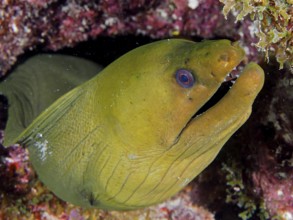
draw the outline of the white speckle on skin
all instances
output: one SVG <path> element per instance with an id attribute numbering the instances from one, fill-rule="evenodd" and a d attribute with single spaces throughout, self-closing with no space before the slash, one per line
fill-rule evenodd
<path id="1" fill-rule="evenodd" d="M 42 138 L 44 136 L 40 133 L 37 133 L 36 138 Z"/>
<path id="2" fill-rule="evenodd" d="M 177 177 L 177 178 L 180 182 L 180 186 L 183 187 L 187 185 L 190 181 L 190 179 L 188 178 L 184 178 L 182 179 L 181 177 Z"/>
<path id="3" fill-rule="evenodd" d="M 182 181 L 181 186 L 186 186 L 190 181 L 190 179 L 189 178 L 185 178 L 183 182 Z"/>
<path id="4" fill-rule="evenodd" d="M 133 154 L 128 154 L 128 159 L 132 160 L 137 159 L 137 155 Z"/>
<path id="5" fill-rule="evenodd" d="M 36 136 L 34 144 L 34 148 L 35 147 L 38 149 L 39 155 L 41 161 L 45 161 L 47 157 L 48 153 L 49 155 L 53 152 L 48 152 L 48 142 L 45 138 L 45 140 L 43 140 L 43 135 L 41 133 L 37 133 Z"/>
<path id="6" fill-rule="evenodd" d="M 34 147 L 35 145 L 36 149 L 37 147 L 40 153 L 40 157 L 41 161 L 45 161 L 46 159 L 47 153 L 48 155 L 47 149 L 48 151 L 47 147 L 48 141 L 46 140 L 42 141 L 38 141 L 34 143 Z"/>

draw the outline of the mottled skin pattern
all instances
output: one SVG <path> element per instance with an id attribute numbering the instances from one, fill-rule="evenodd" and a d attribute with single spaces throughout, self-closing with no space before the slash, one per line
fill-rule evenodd
<path id="1" fill-rule="evenodd" d="M 70 91 L 55 102 L 39 116 L 14 140 L 29 148 L 31 160 L 41 180 L 59 197 L 74 204 L 86 207 L 96 207 L 104 209 L 127 210 L 140 208 L 158 203 L 173 195 L 185 186 L 211 162 L 228 139 L 249 117 L 252 103 L 263 85 L 264 75 L 262 70 L 257 64 L 251 63 L 244 69 L 242 74 L 230 91 L 214 106 L 199 116 L 193 117 L 217 90 L 226 76 L 244 58 L 244 52 L 238 45 L 226 40 L 197 42 L 176 39 L 160 41 L 137 48 L 118 59 L 90 80 Z M 181 87 L 175 79 L 176 70 L 185 68 L 194 75 L 195 81 L 194 85 L 188 88 Z"/>

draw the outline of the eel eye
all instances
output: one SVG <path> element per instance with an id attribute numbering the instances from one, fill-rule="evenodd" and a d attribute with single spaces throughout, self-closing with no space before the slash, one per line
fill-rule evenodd
<path id="1" fill-rule="evenodd" d="M 176 72 L 176 80 L 179 85 L 185 88 L 189 88 L 193 86 L 195 81 L 193 74 L 188 70 L 184 69 L 178 69 Z"/>

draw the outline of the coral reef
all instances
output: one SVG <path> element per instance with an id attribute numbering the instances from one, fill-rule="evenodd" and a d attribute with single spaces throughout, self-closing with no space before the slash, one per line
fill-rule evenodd
<path id="1" fill-rule="evenodd" d="M 203 38 L 229 38 L 233 40 L 240 40 L 242 44 L 247 50 L 249 57 L 256 60 L 258 55 L 255 46 L 250 44 L 258 41 L 254 31 L 254 25 L 251 21 L 247 19 L 242 22 L 234 23 L 235 20 L 232 14 L 227 21 L 221 13 L 222 7 L 220 2 L 216 0 L 174 0 L 170 1 L 166 0 L 162 1 L 155 0 L 149 1 L 127 1 L 113 0 L 109 1 L 69 0 L 62 1 L 50 0 L 10 1 L 2 0 L 0 2 L 0 76 L 6 73 L 17 60 L 18 56 L 29 50 L 57 50 L 61 48 L 74 46 L 76 43 L 100 36 L 135 35 L 144 35 L 153 38 L 163 38 L 181 36 L 195 36 Z"/>
<path id="2" fill-rule="evenodd" d="M 30 186 L 29 185 L 30 181 L 33 179 L 34 175 L 32 168 L 28 165 L 29 158 L 27 150 L 16 146 L 12 146 L 8 148 L 4 148 L 1 144 L 0 147 L 0 179 L 1 177 L 0 190 L 17 195 L 26 194 L 29 190 Z"/>
<path id="3" fill-rule="evenodd" d="M 200 216 L 199 219 L 275 219 L 293 220 L 293 185 L 293 169 L 292 165 L 293 151 L 292 98 L 293 78 L 288 69 L 278 71 L 276 64 L 268 65 L 265 71 L 269 73 L 262 96 L 256 102 L 252 116 L 244 127 L 227 143 L 219 157 L 187 189 L 170 200 L 158 206 L 134 212 L 108 212 L 97 210 L 84 210 L 59 200 L 37 181 L 29 164 L 26 151 L 16 146 L 6 149 L 0 147 L 0 177 L 6 181 L 0 187 L 0 198 L 1 202 L 0 219 L 23 217 L 23 219 L 98 219 L 151 219 L 181 219 L 187 215 L 191 217 Z M 277 54 L 277 59 L 281 64 L 286 61 L 292 62 L 292 1 L 222 1 L 227 5 L 223 8 L 228 20 L 221 13 L 223 4 L 216 0 L 181 0 L 165 1 L 151 0 L 127 1 L 113 0 L 109 1 L 69 0 L 62 1 L 54 0 L 39 0 L 17 1 L 0 0 L 0 76 L 5 75 L 24 52 L 35 51 L 57 50 L 67 47 L 72 47 L 81 42 L 105 36 L 124 36 L 134 44 L 142 42 L 128 35 L 142 35 L 157 38 L 175 37 L 226 38 L 239 41 L 246 50 L 249 60 L 261 60 L 256 45 L 267 53 Z M 0 95 L 0 129 L 4 129 L 6 118 L 7 101 Z M 108 57 L 109 50 L 116 51 L 115 57 L 125 52 L 119 45 L 108 42 L 104 56 Z M 92 45 L 87 47 L 94 50 L 83 52 L 85 57 L 101 48 Z M 216 213 L 214 217 L 204 209 L 194 206 L 198 204 Z M 235 2 L 233 13 L 227 14 Z M 72 52 L 79 54 L 80 48 Z M 0 144 L 3 135 L 0 131 Z M 235 23 L 237 15 L 239 20 Z"/>
<path id="4" fill-rule="evenodd" d="M 229 11 L 231 11 L 237 15 L 236 20 L 240 21 L 244 19 L 245 16 L 250 15 L 258 31 L 256 33 L 259 39 L 258 43 L 256 45 L 263 50 L 266 54 L 267 59 L 269 59 L 269 52 L 276 56 L 277 60 L 280 64 L 280 68 L 283 68 L 284 63 L 288 61 L 289 65 L 293 65 L 293 16 L 292 18 L 293 10 L 293 2 L 289 0 L 288 1 L 282 0 L 281 1 L 265 0 L 260 1 L 258 0 L 238 0 L 234 1 L 228 0 L 219 0 L 225 4 L 223 11 L 226 17 Z"/>
<path id="5" fill-rule="evenodd" d="M 277 215 L 282 217 L 282 219 L 293 219 L 293 159 L 293 108 L 291 104 L 293 100 L 292 93 L 293 95 L 293 77 L 289 70 L 283 70 L 279 76 L 273 71 L 278 72 L 272 66 L 268 66 L 267 71 L 273 75 L 268 82 L 263 93 L 266 98 L 260 105 L 265 104 L 267 106 L 264 111 L 258 110 L 255 115 L 259 119 L 261 126 L 256 135 L 256 139 L 251 139 L 249 144 L 253 150 L 254 156 L 253 160 L 258 164 L 257 169 L 252 172 L 252 180 L 257 189 L 263 193 L 264 202 L 271 215 Z"/>
<path id="6" fill-rule="evenodd" d="M 162 219 L 183 220 L 181 219 L 188 220 L 201 219 L 210 220 L 214 220 L 214 215 L 209 212 L 203 208 L 192 204 L 192 202 L 190 196 L 191 189 L 192 188 L 188 187 L 187 188 L 176 196 L 176 197 L 169 200 L 157 206 L 151 208 L 150 219 Z"/>

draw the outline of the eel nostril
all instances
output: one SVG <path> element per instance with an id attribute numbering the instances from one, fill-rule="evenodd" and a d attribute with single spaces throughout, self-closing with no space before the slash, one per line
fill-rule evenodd
<path id="1" fill-rule="evenodd" d="M 229 62 L 230 59 L 229 58 L 228 54 L 221 54 L 219 57 L 218 61 L 220 62 L 224 61 L 225 62 Z"/>

